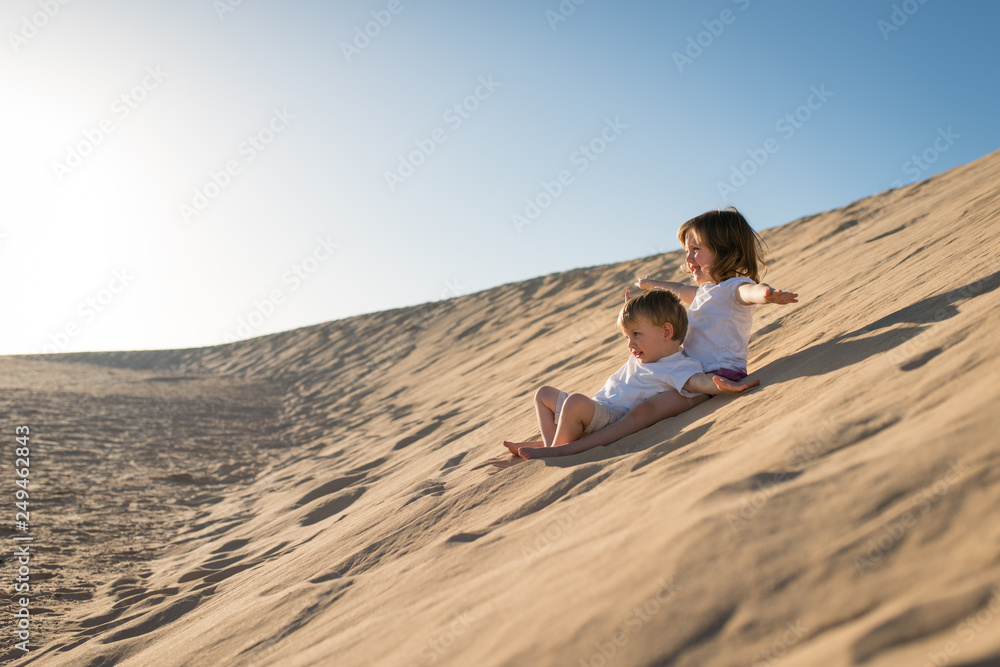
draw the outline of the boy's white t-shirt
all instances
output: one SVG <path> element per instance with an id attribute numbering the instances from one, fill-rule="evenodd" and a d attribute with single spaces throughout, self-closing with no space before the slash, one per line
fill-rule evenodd
<path id="1" fill-rule="evenodd" d="M 629 410 L 643 400 L 672 387 L 684 396 L 693 398 L 697 393 L 683 391 L 683 386 L 691 376 L 702 371 L 701 365 L 695 360 L 685 355 L 683 350 L 650 363 L 641 363 L 636 357 L 631 355 L 622 367 L 607 380 L 604 386 L 593 398 L 597 401 Z"/>
<path id="2" fill-rule="evenodd" d="M 754 305 L 743 305 L 737 301 L 737 289 L 744 284 L 756 284 L 752 279 L 745 277 L 734 277 L 717 284 L 700 285 L 688 311 L 688 328 L 683 347 L 688 356 L 699 361 L 706 372 L 722 369 L 738 370 L 745 373 Z"/>

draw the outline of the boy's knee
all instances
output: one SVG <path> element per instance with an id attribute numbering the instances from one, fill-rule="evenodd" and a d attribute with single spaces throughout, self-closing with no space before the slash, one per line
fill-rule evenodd
<path id="1" fill-rule="evenodd" d="M 558 390 L 556 388 L 549 386 L 542 386 L 535 392 L 534 399 L 537 401 L 544 400 L 552 397 L 558 394 Z"/>

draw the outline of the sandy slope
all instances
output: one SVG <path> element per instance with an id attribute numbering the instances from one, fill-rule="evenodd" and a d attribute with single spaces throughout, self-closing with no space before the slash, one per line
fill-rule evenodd
<path id="1" fill-rule="evenodd" d="M 749 365 L 764 386 L 741 398 L 720 398 L 610 446 L 565 459 L 517 463 L 499 446 L 502 438 L 534 435 L 530 395 L 542 383 L 593 393 L 626 355 L 613 323 L 622 290 L 638 273 L 680 279 L 678 253 L 552 275 L 444 302 L 365 316 L 219 347 L 178 351 L 0 359 L 5 433 L 22 422 L 33 427 L 35 646 L 24 664 L 67 665 L 480 665 L 847 665 L 1000 664 L 1000 414 L 996 381 L 1000 374 L 1000 192 L 1000 152 L 927 181 L 771 230 L 770 284 L 801 292 L 801 304 L 758 309 Z"/>

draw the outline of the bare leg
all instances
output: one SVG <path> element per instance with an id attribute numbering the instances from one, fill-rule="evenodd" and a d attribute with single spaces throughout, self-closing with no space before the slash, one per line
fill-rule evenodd
<path id="1" fill-rule="evenodd" d="M 552 446 L 557 428 L 555 417 L 556 405 L 560 391 L 556 387 L 544 386 L 536 391 L 534 399 L 536 414 L 540 432 L 545 446 Z"/>
<path id="2" fill-rule="evenodd" d="M 504 441 L 503 444 L 512 454 L 517 455 L 520 448 L 532 448 L 549 446 L 554 442 L 557 425 L 555 419 L 556 404 L 560 390 L 550 386 L 544 386 L 537 390 L 534 396 L 534 402 L 539 429 L 542 436 L 542 441 L 532 441 L 522 442 Z"/>
<path id="3" fill-rule="evenodd" d="M 595 403 L 588 397 L 581 394 L 572 394 L 564 401 L 558 425 L 554 421 L 555 403 L 549 400 L 553 398 L 552 393 L 558 398 L 558 390 L 551 387 L 542 387 L 536 394 L 536 410 L 544 441 L 516 442 L 504 441 L 504 445 L 512 454 L 526 458 L 525 452 L 543 449 L 572 442 L 581 437 L 594 416 Z M 550 438 L 547 432 L 550 421 L 554 431 Z"/>
<path id="4" fill-rule="evenodd" d="M 547 446 L 556 446 L 573 442 L 581 437 L 593 418 L 595 409 L 595 404 L 593 400 L 582 394 L 571 394 L 566 400 L 563 405 L 554 439 L 549 445 L 547 440 Z"/>
<path id="5" fill-rule="evenodd" d="M 637 432 L 665 418 L 675 416 L 707 400 L 709 396 L 700 394 L 692 398 L 683 397 L 673 389 L 656 395 L 638 404 L 623 418 L 604 428 L 584 436 L 571 443 L 542 449 L 524 449 L 520 455 L 525 459 L 577 454 L 597 446 L 610 444 L 626 436 Z"/>

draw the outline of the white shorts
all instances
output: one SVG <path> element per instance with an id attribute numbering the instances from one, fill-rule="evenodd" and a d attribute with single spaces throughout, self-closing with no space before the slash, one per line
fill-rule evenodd
<path id="1" fill-rule="evenodd" d="M 591 399 L 595 405 L 594 416 L 584 431 L 584 435 L 601 429 L 613 423 L 628 413 L 628 409 L 598 401 Z M 564 403 L 570 394 L 561 390 L 557 398 L 555 413 L 554 416 L 556 424 L 558 424 Z"/>

